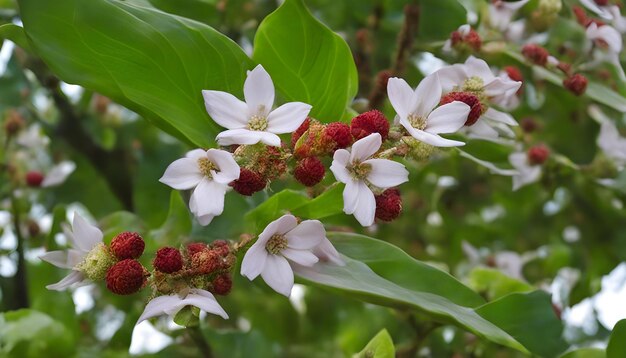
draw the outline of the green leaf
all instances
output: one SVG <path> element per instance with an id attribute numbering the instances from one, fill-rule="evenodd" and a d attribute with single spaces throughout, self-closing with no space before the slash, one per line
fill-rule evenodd
<path id="1" fill-rule="evenodd" d="M 471 307 L 476 307 L 485 303 L 483 298 L 449 274 L 413 258 L 397 247 L 384 241 L 362 235 L 333 232 L 327 235 L 339 252 L 353 259 L 364 263 L 377 274 L 390 281 L 407 289 L 420 292 L 426 292 L 441 296 L 460 306 Z"/>
<path id="2" fill-rule="evenodd" d="M 186 327 L 194 327 L 199 326 L 200 322 L 199 317 L 199 311 L 197 307 L 190 306 L 186 306 L 178 312 L 177 312 L 173 320 L 177 324 Z"/>
<path id="3" fill-rule="evenodd" d="M 49 357 L 58 357 L 71 356 L 74 350 L 74 343 L 68 330 L 60 323 L 43 313 L 34 310 L 26 309 L 7 312 L 0 314 L 0 356 L 7 357 L 24 357 L 24 358 L 48 356 Z"/>
<path id="4" fill-rule="evenodd" d="M 487 297 L 490 299 L 497 299 L 502 297 L 511 293 L 533 291 L 533 287 L 529 284 L 508 276 L 497 269 L 482 267 L 477 267 L 470 272 L 469 283 L 473 289 L 479 292 L 485 292 Z"/>
<path id="5" fill-rule="evenodd" d="M 0 38 L 3 39 L 10 40 L 23 49 L 30 52 L 31 51 L 29 43 L 23 28 L 17 25 L 13 24 L 5 24 L 0 27 Z"/>
<path id="6" fill-rule="evenodd" d="M 597 348 L 583 348 L 568 352 L 559 357 L 562 358 L 606 358 L 607 356 L 604 350 Z"/>
<path id="7" fill-rule="evenodd" d="M 338 214 L 343 212 L 343 190 L 345 186 L 338 183 L 328 188 L 325 192 L 311 200 L 305 204 L 292 210 L 295 215 L 311 219 L 319 219 Z"/>
<path id="8" fill-rule="evenodd" d="M 164 245 L 177 245 L 181 236 L 189 235 L 192 229 L 192 220 L 186 204 L 183 200 L 181 194 L 177 191 L 171 191 L 169 206 L 169 211 L 166 219 L 159 228 L 150 232 L 150 236 L 153 240 L 155 244 Z"/>
<path id="9" fill-rule="evenodd" d="M 457 30 L 459 26 L 463 25 L 467 22 L 466 11 L 458 0 L 421 0 L 419 3 L 420 12 L 418 30 L 418 37 L 430 40 L 438 39 L 440 40 L 449 38 L 451 32 Z"/>
<path id="10" fill-rule="evenodd" d="M 251 61 L 235 43 L 210 27 L 197 22 L 164 13 L 160 11 L 123 2 L 107 0 L 60 0 L 52 2 L 45 0 L 19 0 L 25 30 L 36 52 L 62 80 L 92 89 L 110 97 L 152 120 L 162 129 L 180 138 L 202 147 L 211 146 L 215 134 L 221 130 L 206 114 L 201 93 L 202 89 L 223 90 L 237 95 L 241 94 L 247 69 L 251 68 Z"/>
<path id="11" fill-rule="evenodd" d="M 567 349 L 568 345 L 561 337 L 563 329 L 562 322 L 557 318 L 552 306 L 549 294 L 542 291 L 535 291 L 530 293 L 514 293 L 480 307 L 475 311 L 480 315 L 507 332 L 526 347 L 529 351 L 543 357 L 555 357 Z"/>
<path id="12" fill-rule="evenodd" d="M 372 339 L 361 352 L 354 356 L 360 358 L 391 358 L 395 357 L 395 348 L 391 337 L 386 329 L 383 329 L 374 337 Z"/>
<path id="13" fill-rule="evenodd" d="M 615 325 L 611 334 L 606 351 L 607 358 L 618 358 L 626 356 L 626 319 L 622 319 Z"/>
<path id="14" fill-rule="evenodd" d="M 262 64 L 271 75 L 275 85 L 283 96 L 290 101 L 300 101 L 313 105 L 311 115 L 323 122 L 328 122 L 340 120 L 348 105 L 356 94 L 358 87 L 358 78 L 355 64 L 350 49 L 344 40 L 312 16 L 305 6 L 302 0 L 286 0 L 276 11 L 266 17 L 258 28 L 255 38 L 253 59 Z"/>

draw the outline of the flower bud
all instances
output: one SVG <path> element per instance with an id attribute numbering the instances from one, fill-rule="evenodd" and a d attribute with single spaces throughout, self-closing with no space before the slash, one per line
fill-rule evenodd
<path id="1" fill-rule="evenodd" d="M 6 118 L 4 124 L 4 130 L 8 136 L 6 137 L 11 137 L 18 133 L 25 125 L 25 121 L 19 112 L 15 110 L 8 110 Z"/>
<path id="2" fill-rule="evenodd" d="M 546 146 L 542 145 L 538 145 L 530 148 L 527 153 L 528 161 L 531 165 L 540 165 L 546 162 L 550 154 L 549 150 Z"/>
<path id="3" fill-rule="evenodd" d="M 522 53 L 528 60 L 537 65 L 541 66 L 545 66 L 547 63 L 549 54 L 546 49 L 536 44 L 526 44 L 522 49 Z"/>
<path id="4" fill-rule="evenodd" d="M 145 243 L 142 237 L 138 233 L 134 232 L 122 232 L 114 237 L 110 245 L 111 252 L 115 255 L 117 259 L 122 260 L 131 258 L 135 259 L 139 258 L 142 254 L 145 247 Z"/>
<path id="5" fill-rule="evenodd" d="M 31 187 L 40 187 L 45 177 L 44 176 L 40 171 L 29 171 L 26 175 L 26 184 Z"/>
<path id="6" fill-rule="evenodd" d="M 580 96 L 585 93 L 587 86 L 588 81 L 586 77 L 580 74 L 575 74 L 563 80 L 564 87 L 577 96 Z"/>

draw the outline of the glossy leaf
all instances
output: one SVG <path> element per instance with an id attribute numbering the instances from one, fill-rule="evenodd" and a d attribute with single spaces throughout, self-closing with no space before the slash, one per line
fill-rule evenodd
<path id="1" fill-rule="evenodd" d="M 603 349 L 595 348 L 583 348 L 568 352 L 559 357 L 562 358 L 606 358 L 607 356 Z"/>
<path id="2" fill-rule="evenodd" d="M 362 351 L 357 354 L 356 357 L 361 358 L 391 358 L 395 357 L 395 348 L 391 337 L 386 329 L 383 329 L 375 336 L 372 339 L 365 347 Z"/>
<path id="3" fill-rule="evenodd" d="M 284 97 L 290 101 L 300 101 L 313 105 L 311 115 L 323 122 L 328 122 L 340 120 L 348 105 L 356 94 L 358 83 L 356 67 L 350 49 L 343 39 L 313 17 L 301 0 L 286 0 L 277 10 L 265 18 L 259 27 L 255 37 L 253 59 L 263 65 L 271 75 L 275 85 Z"/>
<path id="4" fill-rule="evenodd" d="M 606 351 L 607 358 L 618 358 L 626 356 L 626 319 L 622 319 L 614 326 L 611 335 Z"/>

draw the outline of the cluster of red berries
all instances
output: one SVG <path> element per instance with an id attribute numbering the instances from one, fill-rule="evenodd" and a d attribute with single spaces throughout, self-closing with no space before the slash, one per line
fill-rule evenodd
<path id="1" fill-rule="evenodd" d="M 231 271 L 237 259 L 232 252 L 228 242 L 221 240 L 217 240 L 208 245 L 204 243 L 191 243 L 181 250 L 171 247 L 162 247 L 157 252 L 153 264 L 155 271 L 154 283 L 157 291 L 166 294 L 177 291 L 180 286 L 184 286 L 205 289 L 215 294 L 222 295 L 227 295 L 232 287 L 232 280 Z"/>
<path id="2" fill-rule="evenodd" d="M 146 283 L 149 273 L 137 259 L 142 255 L 145 247 L 144 239 L 138 233 L 132 232 L 122 232 L 113 238 L 109 247 L 110 252 L 118 261 L 108 269 L 105 280 L 107 288 L 112 292 L 119 295 L 128 295 L 139 291 Z"/>
<path id="3" fill-rule="evenodd" d="M 287 154 L 284 148 L 269 146 L 262 144 L 257 144 L 253 146 L 241 146 L 236 149 L 235 154 L 241 167 L 239 179 L 238 179 L 229 184 L 237 192 L 242 195 L 249 196 L 264 189 L 270 181 L 278 178 L 286 172 L 287 168 L 287 161 L 286 163 Z"/>
<path id="4" fill-rule="evenodd" d="M 452 46 L 458 50 L 463 51 L 467 49 L 477 52 L 481 51 L 482 41 L 478 33 L 474 29 L 470 28 L 470 30 L 465 34 L 463 34 L 459 31 L 454 31 L 451 33 L 450 40 Z"/>

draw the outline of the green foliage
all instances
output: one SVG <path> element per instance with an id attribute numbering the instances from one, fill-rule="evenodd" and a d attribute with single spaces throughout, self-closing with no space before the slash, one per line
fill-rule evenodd
<path id="1" fill-rule="evenodd" d="M 0 314 L 0 352 L 4 357 L 27 358 L 32 358 L 44 356 L 55 357 L 61 357 L 73 354 L 75 348 L 73 340 L 71 335 L 63 324 L 42 313 L 35 310 L 23 309 L 21 310 L 13 311 Z"/>
<path id="2" fill-rule="evenodd" d="M 622 319 L 614 326 L 606 351 L 606 358 L 614 358 L 623 357 L 626 353 L 626 320 Z"/>
<path id="3" fill-rule="evenodd" d="M 483 292 L 490 299 L 497 299 L 510 293 L 519 292 L 525 292 L 532 291 L 533 287 L 527 283 L 515 279 L 508 276 L 499 270 L 481 267 L 477 267 L 470 272 L 469 277 L 469 285 L 478 292 Z"/>
<path id="4" fill-rule="evenodd" d="M 372 339 L 364 348 L 361 352 L 360 352 L 354 357 L 363 358 L 391 358 L 395 357 L 395 348 L 393 344 L 393 341 L 386 329 L 383 329 L 375 336 Z"/>

